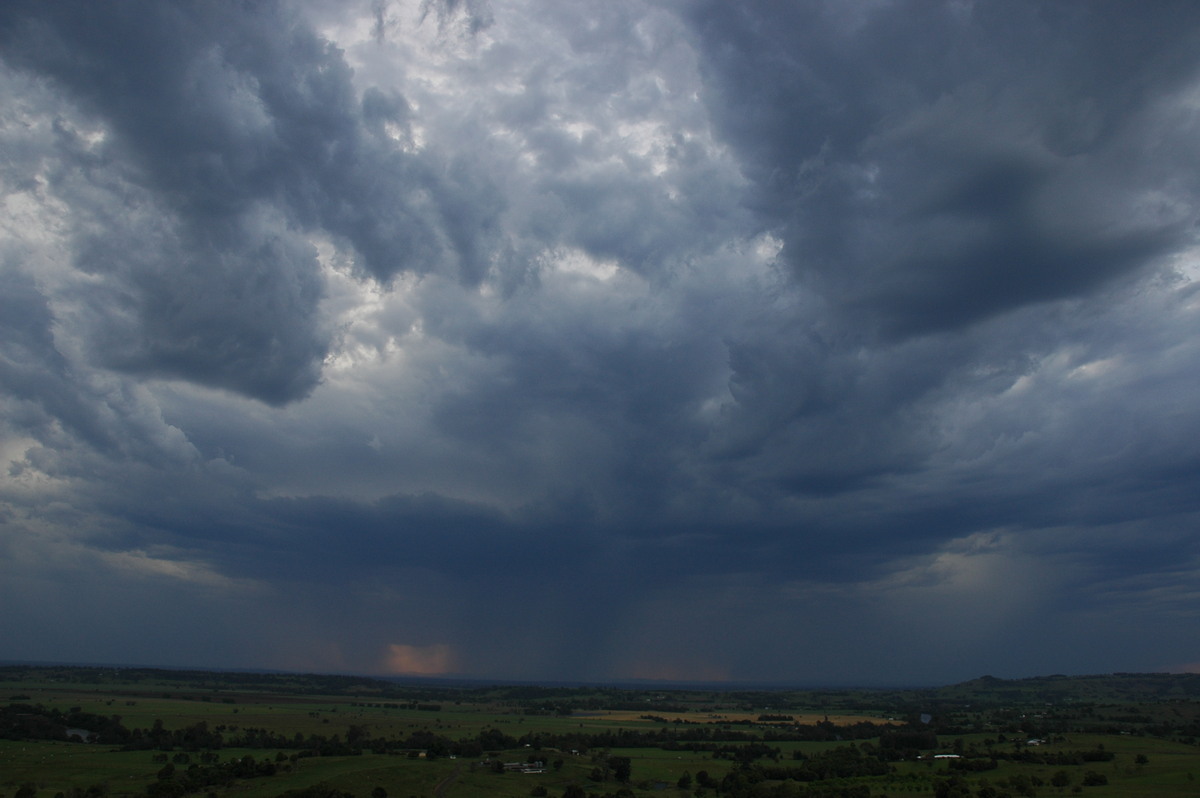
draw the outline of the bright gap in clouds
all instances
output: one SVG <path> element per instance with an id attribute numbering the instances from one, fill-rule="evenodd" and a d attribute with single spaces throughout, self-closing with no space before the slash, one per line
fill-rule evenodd
<path id="1" fill-rule="evenodd" d="M 421 339 L 422 323 L 410 302 L 417 278 L 405 274 L 395 278 L 385 286 L 373 279 L 363 279 L 361 267 L 356 266 L 353 252 L 340 250 L 327 238 L 311 241 L 316 249 L 326 290 L 322 309 L 335 333 L 334 346 L 325 359 L 326 378 L 336 380 L 339 375 L 352 375 L 354 370 L 387 363 L 392 368 L 403 368 L 404 338 Z M 406 329 L 396 330 L 394 323 L 385 325 L 385 320 L 407 317 L 413 319 Z"/>
<path id="2" fill-rule="evenodd" d="M 586 252 L 576 249 L 548 253 L 544 259 L 558 271 L 592 278 L 601 281 L 609 280 L 617 274 L 620 265 L 615 260 L 599 260 L 588 256 Z"/>

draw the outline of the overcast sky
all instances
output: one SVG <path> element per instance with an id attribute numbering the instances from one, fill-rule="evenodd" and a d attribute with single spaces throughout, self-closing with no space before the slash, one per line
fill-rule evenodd
<path id="1" fill-rule="evenodd" d="M 648 679 L 930 685 L 993 676 L 1200 669 L 1200 5 L 1193 2 L 468 0 L 122 3 L 5 1 L 0 17 L 0 659 L 576 680 Z"/>

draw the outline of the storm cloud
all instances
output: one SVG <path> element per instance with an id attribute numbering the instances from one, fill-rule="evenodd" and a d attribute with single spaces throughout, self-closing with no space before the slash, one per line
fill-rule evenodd
<path id="1" fill-rule="evenodd" d="M 733 680 L 802 683 L 944 682 L 981 675 L 1194 669 L 1200 547 L 1200 245 L 1200 13 L 1191 3 L 876 2 L 316 2 L 311 3 L 7 3 L 0 12 L 0 466 L 0 658 L 465 675 L 488 678 Z"/>

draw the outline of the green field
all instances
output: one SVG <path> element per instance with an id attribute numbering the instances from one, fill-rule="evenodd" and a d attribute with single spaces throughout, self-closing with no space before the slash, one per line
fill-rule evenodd
<path id="1" fill-rule="evenodd" d="M 343 677 L 89 669 L 0 667 L 0 798 L 76 798 L 181 796 L 271 798 L 279 795 L 440 798 L 495 796 L 722 798 L 866 798 L 870 796 L 1013 798 L 1017 796 L 1200 796 L 1200 690 L 1190 677 L 1125 676 L 1013 681 L 989 680 L 925 691 L 741 691 L 601 688 L 471 687 L 395 683 Z M 66 741 L 70 733 L 100 735 L 93 742 Z"/>

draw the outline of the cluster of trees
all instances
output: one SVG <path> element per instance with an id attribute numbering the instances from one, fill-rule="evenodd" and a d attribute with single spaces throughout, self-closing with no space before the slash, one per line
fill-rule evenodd
<path id="1" fill-rule="evenodd" d="M 938 745 L 938 739 L 934 730 L 924 725 L 886 729 L 880 733 L 878 742 L 879 758 L 888 761 L 898 761 L 915 759 L 924 751 L 935 749 Z"/>
<path id="2" fill-rule="evenodd" d="M 439 711 L 443 708 L 441 704 L 433 703 L 420 703 L 416 701 L 402 702 L 369 702 L 351 701 L 349 706 L 356 707 L 398 709 L 404 709 L 424 711 Z"/>
<path id="3" fill-rule="evenodd" d="M 547 747 L 583 750 L 594 748 L 661 748 L 667 750 L 707 751 L 736 758 L 732 753 L 735 749 L 725 744 L 732 743 L 747 745 L 783 742 L 867 740 L 905 728 L 890 724 L 883 725 L 866 722 L 844 725 L 823 721 L 814 724 L 774 725 L 750 731 L 723 724 L 690 725 L 684 724 L 645 730 L 626 729 L 558 734 L 543 732 L 529 733 L 516 740 L 518 746 L 527 744 L 534 748 Z M 936 746 L 936 736 L 929 733 L 933 740 Z"/>
<path id="4" fill-rule="evenodd" d="M 874 751 L 861 749 L 853 744 L 806 756 L 797 751 L 795 757 L 797 764 L 785 767 L 758 765 L 738 771 L 750 779 L 757 781 L 768 779 L 808 782 L 832 779 L 885 775 L 891 772 L 892 767 L 876 755 Z"/>
<path id="5" fill-rule="evenodd" d="M 300 756 L 342 756 L 360 754 L 365 750 L 381 753 L 392 753 L 415 750 L 426 751 L 432 757 L 449 755 L 478 756 L 489 750 L 502 750 L 520 747 L 516 739 L 493 729 L 486 729 L 473 738 L 455 740 L 427 731 L 416 731 L 407 737 L 373 738 L 366 726 L 351 726 L 344 739 L 340 735 L 296 734 L 291 736 L 259 728 L 230 729 L 221 725 L 212 729 L 205 720 L 174 730 L 166 729 L 160 720 L 147 729 L 124 727 L 119 716 L 109 717 L 81 712 L 77 707 L 65 712 L 40 705 L 12 704 L 0 708 L 0 739 L 68 741 L 70 729 L 86 729 L 100 744 L 121 746 L 124 750 L 193 751 L 213 751 L 228 747 L 298 751 Z"/>
<path id="6" fill-rule="evenodd" d="M 619 782 L 626 784 L 631 781 L 632 763 L 631 758 L 619 756 L 602 756 L 589 775 L 591 781 L 602 782 L 612 778 Z"/>
<path id="7" fill-rule="evenodd" d="M 107 783 L 102 782 L 85 788 L 77 787 L 71 787 L 65 792 L 57 792 L 54 798 L 107 798 L 109 791 Z M 34 782 L 24 782 L 19 787 L 14 798 L 36 798 L 38 787 Z"/>
<path id="8" fill-rule="evenodd" d="M 1076 793 L 1083 787 L 1103 786 L 1107 784 L 1107 777 L 1094 771 L 1087 771 L 1080 781 L 1079 785 L 1075 785 L 1075 778 L 1066 771 L 1058 770 L 1047 780 L 1035 775 L 1017 774 L 991 782 L 983 778 L 972 793 L 971 784 L 959 775 L 953 775 L 945 779 L 935 779 L 933 783 L 935 798 L 1011 798 L 1015 796 L 1022 798 L 1036 798 L 1038 788 L 1048 785 L 1053 788 L 1056 794 L 1060 794 L 1073 785 Z"/>
<path id="9" fill-rule="evenodd" d="M 119 716 L 106 716 L 82 712 L 79 707 L 73 707 L 66 712 L 37 705 L 14 703 L 0 709 L 0 739 L 19 740 L 27 739 L 58 740 L 64 741 L 69 739 L 68 729 L 84 729 L 93 734 L 98 742 L 108 744 L 122 744 L 128 739 L 129 731 L 122 726 Z"/>
<path id="10" fill-rule="evenodd" d="M 1052 751 L 1036 748 L 1026 748 L 1013 751 L 996 751 L 991 754 L 991 758 L 1001 760 L 1020 762 L 1030 764 L 1041 764 L 1058 766 L 1071 765 L 1079 765 L 1092 762 L 1109 762 L 1115 760 L 1115 753 L 1107 751 L 1102 747 L 1088 750 L 1062 751 Z"/>
<path id="11" fill-rule="evenodd" d="M 1000 760 L 1012 761 L 1028 764 L 1035 764 L 1055 766 L 1081 766 L 1088 763 L 1112 761 L 1115 757 L 1114 753 L 1104 750 L 1102 746 L 1096 749 L 1068 751 L 1052 751 L 1031 748 L 1012 751 L 992 751 L 986 756 L 963 756 L 962 758 L 949 760 L 948 767 L 951 771 L 966 772 L 981 772 L 997 769 Z M 1066 778 L 1070 778 L 1066 771 L 1059 771 Z"/>
<path id="12" fill-rule="evenodd" d="M 210 787 L 229 787 L 235 781 L 275 775 L 281 767 L 269 760 L 256 761 L 254 757 L 248 755 L 225 762 L 210 762 L 203 764 L 191 763 L 185 769 L 177 768 L 175 764 L 169 762 L 158 772 L 156 781 L 146 787 L 147 798 L 175 798 Z M 290 764 L 282 764 L 283 769 L 290 769 Z"/>
<path id="13" fill-rule="evenodd" d="M 750 782 L 731 779 L 727 779 L 721 783 L 721 794 L 727 798 L 871 798 L 871 788 L 864 784 L 849 785 L 839 784 L 814 784 L 791 781 L 779 782 Z"/>
<path id="14" fill-rule="evenodd" d="M 281 794 L 278 798 L 357 798 L 354 794 L 338 790 L 327 783 L 323 782 L 306 788 L 290 790 Z"/>
<path id="15" fill-rule="evenodd" d="M 712 790 L 727 798 L 870 798 L 870 787 L 864 784 L 848 785 L 833 783 L 816 783 L 844 779 L 883 776 L 892 772 L 891 766 L 852 744 L 796 759 L 796 763 L 788 766 L 743 764 L 718 781 L 702 770 L 693 777 L 690 773 L 684 773 L 677 782 L 677 788 L 687 791 L 695 787 L 697 796 L 706 790 Z"/>

